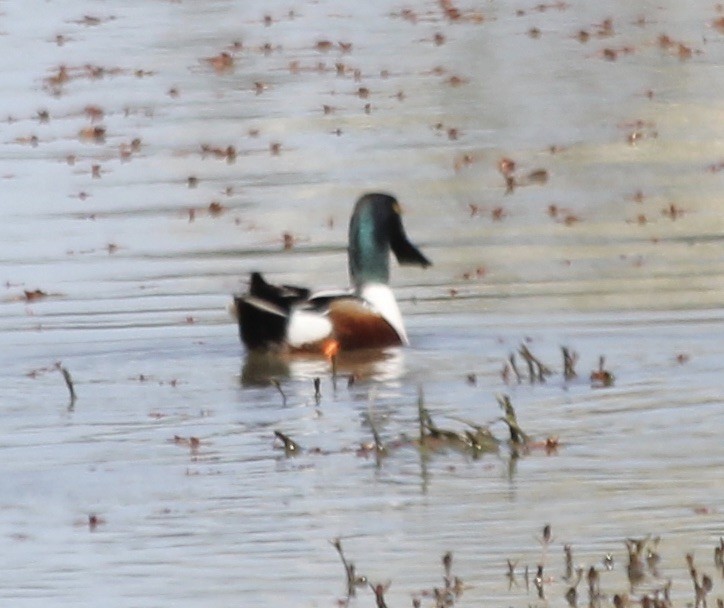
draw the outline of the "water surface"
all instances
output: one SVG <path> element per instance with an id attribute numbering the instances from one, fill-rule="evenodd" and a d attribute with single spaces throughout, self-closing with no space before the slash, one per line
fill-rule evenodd
<path id="1" fill-rule="evenodd" d="M 442 583 L 441 555 L 453 551 L 455 572 L 469 586 L 455 604 L 566 605 L 562 544 L 572 543 L 576 565 L 587 568 L 613 553 L 614 571 L 601 573 L 606 605 L 615 593 L 641 594 L 671 579 L 675 605 L 694 600 L 683 555 L 693 550 L 700 570 L 715 575 L 713 597 L 724 593 L 710 557 L 724 530 L 722 356 L 724 142 L 721 11 L 707 2 L 561 4 L 329 2 L 72 2 L 0 3 L 1 89 L 0 323 L 3 430 L 0 529 L 8 557 L 0 579 L 0 598 L 14 606 L 116 606 L 333 606 L 346 595 L 344 571 L 330 540 L 341 536 L 346 555 L 373 583 L 392 583 L 384 598 L 399 607 Z M 408 234 L 435 263 L 429 270 L 394 267 L 392 276 L 413 346 L 346 362 L 335 383 L 326 361 L 294 361 L 258 368 L 245 358 L 226 304 L 255 268 L 277 281 L 323 288 L 346 285 L 346 224 L 355 197 L 372 189 L 393 192 L 403 203 Z M 425 457 L 405 442 L 379 465 L 357 451 L 371 440 L 370 415 L 385 442 L 416 434 L 418 388 L 438 425 L 461 431 L 462 418 L 489 425 L 497 438 L 506 439 L 495 395 L 509 394 L 522 427 L 539 441 L 557 436 L 560 448 L 514 457 L 507 446 L 477 459 L 450 449 Z M 661 576 L 629 590 L 624 539 L 660 536 Z M 524 343 L 555 372 L 543 383 L 505 381 L 504 362 Z M 523 569 L 546 565 L 545 601 L 523 583 Z M 602 355 L 616 382 L 609 388 L 592 388 L 588 377 Z M 305 452 L 288 460 L 273 438 L 277 428 L 301 443 Z M 563 380 L 561 345 L 578 352 L 577 379 Z M 72 408 L 57 362 L 71 372 L 78 397 Z M 507 193 L 500 160 L 514 160 L 516 187 Z M 362 587 L 350 605 L 374 606 L 373 592 Z M 517 561 L 517 586 L 505 579 L 507 560 Z M 538 539 L 548 522 L 554 539 L 545 551 Z M 314 401 L 314 377 L 321 379 L 321 401 Z M 220 53 L 229 53 L 233 66 L 219 67 Z M 286 399 L 266 381 L 275 376 Z M 542 169 L 548 179 L 527 179 Z"/>

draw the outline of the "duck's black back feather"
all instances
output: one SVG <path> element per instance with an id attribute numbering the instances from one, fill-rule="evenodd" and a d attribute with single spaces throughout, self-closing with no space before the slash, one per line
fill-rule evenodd
<path id="1" fill-rule="evenodd" d="M 307 300 L 310 295 L 310 290 L 305 288 L 288 285 L 283 285 L 279 286 L 270 284 L 264 280 L 260 272 L 253 272 L 251 275 L 249 295 L 265 300 L 283 309 L 288 312 L 293 304 Z"/>
<path id="2" fill-rule="evenodd" d="M 309 297 L 310 291 L 304 288 L 286 285 L 278 286 L 272 285 L 266 282 L 260 273 L 254 272 L 251 276 L 249 292 L 247 295 L 234 297 L 238 319 L 240 338 L 249 350 L 269 350 L 279 347 L 284 343 L 291 309 L 293 305 L 306 301 Z"/>

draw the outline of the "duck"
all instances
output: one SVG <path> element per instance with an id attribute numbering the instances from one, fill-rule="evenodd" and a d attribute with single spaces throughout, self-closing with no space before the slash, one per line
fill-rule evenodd
<path id="1" fill-rule="evenodd" d="M 348 265 L 351 287 L 345 290 L 313 292 L 306 287 L 270 284 L 259 271 L 251 272 L 248 293 L 233 296 L 233 309 L 238 323 L 240 339 L 249 352 L 268 352 L 282 354 L 316 354 L 331 358 L 342 352 L 364 349 L 381 349 L 394 346 L 408 346 L 409 342 L 401 313 L 390 284 L 390 251 L 401 265 L 414 265 L 424 268 L 431 266 L 431 262 L 407 237 L 402 222 L 400 205 L 395 197 L 386 193 L 375 192 L 364 194 L 357 200 L 350 219 L 348 237 Z"/>

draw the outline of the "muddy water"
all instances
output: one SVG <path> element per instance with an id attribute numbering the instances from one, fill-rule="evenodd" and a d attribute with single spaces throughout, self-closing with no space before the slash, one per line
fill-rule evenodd
<path id="1" fill-rule="evenodd" d="M 675 604 L 693 601 L 684 555 L 693 550 L 700 570 L 714 575 L 714 595 L 724 593 L 710 556 L 724 529 L 722 347 L 724 142 L 721 13 L 709 2 L 563 4 L 323 2 L 271 6 L 262 2 L 72 2 L 0 3 L 2 93 L 0 243 L 0 404 L 2 408 L 0 530 L 6 558 L 0 576 L 0 599 L 13 606 L 127 606 L 332 606 L 346 595 L 344 570 L 329 540 L 340 536 L 348 559 L 374 583 L 389 583 L 387 605 L 403 606 L 442 583 L 441 555 L 453 551 L 453 570 L 468 586 L 455 605 L 566 605 L 562 544 L 572 544 L 576 566 L 602 568 L 605 553 L 614 555 L 614 570 L 600 575 L 606 604 L 616 592 L 637 596 L 672 579 Z M 346 224 L 353 199 L 370 188 L 394 192 L 404 204 L 408 232 L 436 265 L 427 270 L 394 268 L 394 281 L 413 347 L 341 362 L 337 383 L 325 361 L 247 361 L 225 306 L 253 268 L 275 279 L 322 288 L 346 284 Z M 523 428 L 537 441 L 558 437 L 558 451 L 536 449 L 515 459 L 507 445 L 478 459 L 449 449 L 424 457 L 403 439 L 416 433 L 418 386 L 437 424 L 462 431 L 466 419 L 490 426 L 497 438 L 506 439 L 495 395 L 509 394 Z M 660 577 L 629 590 L 624 539 L 660 535 Z M 523 343 L 555 372 L 545 383 L 516 382 L 504 362 Z M 400 445 L 378 466 L 357 449 L 371 440 L 370 415 L 383 440 Z M 592 388 L 588 377 L 602 355 L 616 382 L 609 388 Z M 577 379 L 562 379 L 561 345 L 578 352 Z M 273 439 L 278 428 L 306 449 L 288 460 Z M 71 407 L 57 361 L 72 374 L 78 398 Z M 544 600 L 539 599 L 531 578 L 539 561 L 545 563 Z M 373 592 L 361 587 L 351 605 L 374 606 Z M 513 160 L 511 192 L 500 169 L 501 159 Z M 544 524 L 551 523 L 554 538 L 546 549 L 538 541 Z M 515 585 L 505 578 L 507 559 L 517 562 Z M 321 399 L 316 403 L 312 381 L 321 378 Z"/>

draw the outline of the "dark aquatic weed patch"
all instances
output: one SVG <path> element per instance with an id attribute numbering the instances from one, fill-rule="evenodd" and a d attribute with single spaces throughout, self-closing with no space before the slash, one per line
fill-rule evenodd
<path id="1" fill-rule="evenodd" d="M 527 379 L 530 384 L 545 383 L 547 378 L 553 376 L 555 373 L 552 367 L 543 363 L 525 344 L 521 344 L 517 353 L 511 353 L 505 363 L 501 373 L 502 379 L 507 385 L 520 384 Z M 605 357 L 601 355 L 598 361 L 598 369 L 593 370 L 590 375 L 591 388 L 601 388 L 613 386 L 614 374 L 605 368 Z M 562 375 L 566 382 L 574 380 L 578 376 L 575 367 L 579 360 L 579 354 L 568 347 L 562 346 L 561 351 L 563 359 L 563 366 Z M 527 375 L 519 369 L 516 354 L 520 356 L 526 365 Z"/>
<path id="2" fill-rule="evenodd" d="M 486 422 L 476 421 L 453 415 L 447 415 L 449 419 L 462 423 L 464 428 L 447 428 L 439 426 L 425 405 L 423 391 L 420 387 L 417 404 L 418 425 L 414 432 L 401 432 L 396 438 L 383 439 L 375 413 L 373 399 L 368 410 L 363 416 L 364 425 L 370 429 L 372 440 L 361 442 L 354 452 L 364 458 L 374 457 L 377 468 L 382 466 L 383 460 L 402 448 L 412 447 L 424 455 L 432 453 L 458 452 L 475 460 L 487 454 L 499 454 L 501 447 L 507 448 L 512 460 L 539 450 L 551 456 L 557 454 L 562 444 L 557 435 L 549 435 L 543 438 L 536 438 L 521 427 L 514 407 L 509 396 L 505 394 L 495 396 L 503 415 Z M 503 381 L 508 385 L 521 384 L 526 381 L 533 385 L 546 383 L 547 379 L 559 373 L 534 354 L 526 344 L 521 344 L 517 352 L 510 355 L 506 361 L 501 374 Z M 614 384 L 614 375 L 605 366 L 605 357 L 600 356 L 597 368 L 590 373 L 590 388 L 607 388 Z M 561 347 L 563 367 L 560 373 L 566 383 L 574 381 L 578 376 L 575 367 L 579 360 L 579 354 L 568 347 Z M 305 452 L 294 440 L 283 432 L 275 430 L 276 437 L 281 443 L 286 456 L 295 456 Z M 318 377 L 313 379 L 314 403 L 319 412 L 322 400 L 321 381 Z M 281 395 L 282 406 L 287 407 L 287 396 L 278 378 L 271 378 L 269 384 Z M 337 381 L 343 376 L 338 374 L 336 357 L 330 359 L 332 387 L 337 390 Z M 501 422 L 507 429 L 507 437 L 496 437 L 490 426 Z M 470 372 L 465 377 L 467 384 L 477 386 L 477 374 Z M 357 378 L 354 372 L 346 376 L 348 389 L 353 386 Z M 316 448 L 306 452 L 331 454 Z M 525 368 L 518 364 L 517 356 L 523 360 Z M 350 451 L 340 448 L 337 452 Z"/>
<path id="3" fill-rule="evenodd" d="M 412 606 L 418 608 L 422 606 L 424 602 L 433 601 L 435 608 L 453 608 L 466 587 L 463 580 L 452 573 L 453 555 L 449 550 L 442 556 L 443 574 L 443 586 L 436 586 L 411 592 Z M 355 564 L 347 559 L 343 551 L 340 537 L 329 541 L 337 551 L 344 567 L 346 582 L 346 595 L 338 600 L 338 606 L 347 607 L 353 599 L 357 597 L 357 590 L 368 588 L 374 595 L 377 608 L 387 608 L 387 603 L 384 596 L 392 584 L 392 580 L 381 583 L 372 583 L 367 576 L 358 574 Z"/>
<path id="4" fill-rule="evenodd" d="M 707 606 L 707 597 L 714 589 L 713 578 L 695 567 L 693 553 L 688 553 L 684 558 L 694 591 L 693 602 L 676 602 L 672 601 L 673 576 L 665 573 L 661 566 L 663 559 L 660 550 L 661 537 L 648 535 L 641 538 L 627 538 L 622 541 L 627 551 L 624 557 L 625 566 L 618 566 L 614 551 L 604 554 L 597 563 L 574 566 L 573 548 L 571 544 L 563 544 L 564 562 L 564 572 L 555 571 L 549 574 L 549 550 L 553 541 L 550 526 L 546 524 L 541 542 L 542 550 L 533 576 L 533 568 L 529 564 L 519 565 L 518 561 L 507 560 L 506 576 L 509 590 L 522 589 L 528 596 L 532 592 L 531 583 L 539 601 L 550 602 L 560 593 L 570 608 L 585 604 L 591 608 L 600 608 L 611 605 L 617 608 L 640 606 L 647 608 L 671 608 L 678 605 L 694 606 L 698 608 Z M 720 538 L 719 543 L 714 550 L 714 566 L 724 577 L 724 565 L 720 559 L 724 550 L 724 539 Z M 625 588 L 617 581 L 609 582 L 609 578 L 621 579 L 615 571 L 623 568 L 625 573 Z M 716 606 L 721 607 L 724 603 L 722 597 L 716 597 Z"/>
<path id="5" fill-rule="evenodd" d="M 563 555 L 563 566 L 561 570 L 553 564 L 553 552 L 559 548 L 550 525 L 546 524 L 537 540 L 541 550 L 536 563 L 521 563 L 518 559 L 507 558 L 499 595 L 506 586 L 508 593 L 523 596 L 530 606 L 556 605 L 562 598 L 570 608 L 581 606 L 600 608 L 612 606 L 616 608 L 672 608 L 679 606 L 702 608 L 715 604 L 719 608 L 724 605 L 724 600 L 721 595 L 714 596 L 715 578 L 696 564 L 693 553 L 687 553 L 683 559 L 693 589 L 693 596 L 673 599 L 672 588 L 681 586 L 674 576 L 662 568 L 664 557 L 660 551 L 661 538 L 648 535 L 641 538 L 624 538 L 621 543 L 625 548 L 625 554 L 617 555 L 621 551 L 614 549 L 605 553 L 593 563 L 584 562 L 574 566 L 573 546 L 567 542 L 560 545 Z M 468 577 L 466 582 L 452 572 L 453 552 L 447 551 L 442 557 L 443 572 L 442 585 L 409 591 L 412 607 L 449 608 L 464 604 L 463 591 L 476 587 L 475 581 Z M 374 595 L 375 605 L 379 608 L 388 606 L 384 596 L 394 583 L 393 578 L 382 583 L 372 581 L 365 575 L 358 572 L 356 565 L 345 556 L 340 537 L 330 541 L 339 555 L 344 569 L 346 592 L 336 601 L 339 606 L 347 607 L 361 595 Z M 714 549 L 713 566 L 720 578 L 724 578 L 724 538 L 720 538 Z M 675 559 L 672 568 L 677 569 Z"/>
<path id="6" fill-rule="evenodd" d="M 377 468 L 381 467 L 385 458 L 389 457 L 402 448 L 415 448 L 425 458 L 430 455 L 450 452 L 462 454 L 474 460 L 488 454 L 498 454 L 502 446 L 507 446 L 512 459 L 536 451 L 543 451 L 549 455 L 556 454 L 560 444 L 558 436 L 549 436 L 542 440 L 537 440 L 523 430 L 518 422 L 515 410 L 508 395 L 497 396 L 497 401 L 504 414 L 492 422 L 501 422 L 507 427 L 509 435 L 508 440 L 496 437 L 490 428 L 490 424 L 478 422 L 455 416 L 447 417 L 463 424 L 463 428 L 445 428 L 438 425 L 425 405 L 423 392 L 420 388 L 417 405 L 418 415 L 418 428 L 412 433 L 401 432 L 398 437 L 385 441 L 382 437 L 372 408 L 363 416 L 365 425 L 371 430 L 372 440 L 363 442 L 354 450 L 357 456 L 367 458 L 374 456 Z M 316 448 L 305 450 L 287 434 L 275 429 L 274 434 L 284 452 L 286 457 L 296 456 L 303 453 L 324 454 L 332 454 L 336 451 L 329 452 Z M 350 452 L 349 448 L 341 448 L 336 453 Z"/>

